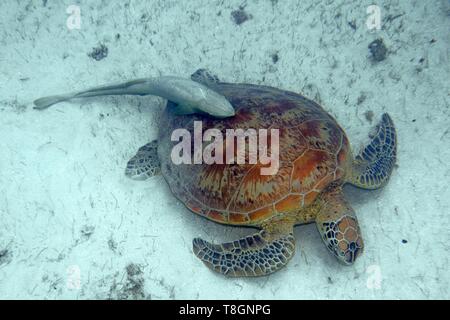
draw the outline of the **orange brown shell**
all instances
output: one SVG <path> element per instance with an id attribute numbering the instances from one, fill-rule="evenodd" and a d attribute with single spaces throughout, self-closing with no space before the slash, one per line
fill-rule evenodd
<path id="1" fill-rule="evenodd" d="M 335 120 L 316 103 L 298 94 L 269 87 L 253 85 L 220 83 L 214 89 L 224 95 L 235 108 L 236 114 L 233 118 L 217 119 L 199 115 L 178 116 L 169 111 L 172 105 L 170 101 L 161 119 L 158 150 L 162 173 L 176 197 L 182 201 L 188 208 L 198 214 L 220 223 L 236 225 L 256 225 L 275 215 L 299 210 L 312 203 L 320 192 L 332 182 L 342 179 L 349 151 L 349 145 L 347 137 Z M 260 175 L 261 163 L 253 164 L 173 164 L 170 155 L 173 146 L 178 143 L 170 140 L 173 129 L 182 128 L 189 130 L 193 139 L 194 121 L 202 121 L 203 131 L 210 128 L 216 128 L 225 133 L 225 129 L 279 129 L 279 171 L 273 175 Z"/>

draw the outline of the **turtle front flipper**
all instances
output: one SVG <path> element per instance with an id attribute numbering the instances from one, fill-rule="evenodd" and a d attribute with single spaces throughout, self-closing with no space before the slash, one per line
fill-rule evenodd
<path id="1" fill-rule="evenodd" d="M 385 113 L 377 127 L 377 131 L 372 140 L 354 159 L 348 174 L 348 182 L 358 187 L 366 189 L 376 189 L 382 187 L 388 180 L 391 174 L 396 161 L 396 157 L 397 141 L 395 128 L 392 120 L 389 115 Z"/>
<path id="2" fill-rule="evenodd" d="M 358 222 L 355 214 L 353 210 L 346 200 L 340 186 L 338 187 L 333 187 L 323 192 L 318 200 L 320 208 L 316 217 L 316 224 L 323 240 L 329 251 L 341 262 L 348 265 L 353 264 L 358 256 L 362 253 L 364 246 Z"/>
<path id="3" fill-rule="evenodd" d="M 159 159 L 157 153 L 157 147 L 158 143 L 157 140 L 153 140 L 153 141 L 141 147 L 136 154 L 128 161 L 127 166 L 125 170 L 125 175 L 132 179 L 137 180 L 144 180 L 153 176 L 160 172 L 160 164 Z"/>
<path id="4" fill-rule="evenodd" d="M 285 266 L 292 257 L 295 251 L 295 241 L 291 225 L 288 231 L 281 233 L 271 233 L 267 230 L 263 230 L 250 236 L 232 242 L 220 244 L 212 244 L 199 238 L 194 239 L 193 244 L 193 250 L 196 256 L 203 261 L 206 266 L 215 271 L 230 277 L 250 277 L 267 275 L 276 271 Z"/>

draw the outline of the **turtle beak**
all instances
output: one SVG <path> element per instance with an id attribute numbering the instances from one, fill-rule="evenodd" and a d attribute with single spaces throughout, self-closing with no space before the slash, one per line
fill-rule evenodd
<path id="1" fill-rule="evenodd" d="M 347 246 L 348 248 L 344 251 L 339 252 L 338 259 L 342 261 L 344 264 L 348 265 L 352 265 L 355 261 L 357 257 L 359 257 L 363 250 L 363 245 L 361 244 L 358 245 L 356 242 L 350 242 Z"/>
<path id="2" fill-rule="evenodd" d="M 352 265 L 361 254 L 362 254 L 364 245 L 361 236 L 356 239 L 343 239 L 337 242 L 333 247 L 333 252 L 339 261 L 346 265 Z"/>

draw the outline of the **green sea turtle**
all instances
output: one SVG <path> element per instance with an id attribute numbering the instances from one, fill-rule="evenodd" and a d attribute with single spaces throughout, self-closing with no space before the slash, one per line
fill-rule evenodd
<path id="1" fill-rule="evenodd" d="M 214 244 L 198 238 L 193 240 L 193 251 L 210 269 L 228 276 L 263 276 L 278 270 L 287 264 L 295 252 L 294 226 L 315 222 L 327 249 L 341 262 L 350 266 L 362 252 L 364 246 L 358 221 L 354 211 L 345 198 L 342 189 L 343 184 L 349 183 L 364 189 L 377 189 L 388 181 L 396 160 L 396 134 L 393 122 L 388 114 L 383 114 L 370 143 L 357 156 L 353 156 L 345 133 L 332 116 L 316 103 L 296 93 L 260 85 L 224 83 L 201 68 L 191 78 L 225 97 L 234 108 L 235 116 L 226 118 L 218 118 L 196 113 L 179 114 L 176 103 L 169 101 L 161 117 L 158 139 L 143 146 L 127 164 L 126 175 L 135 179 L 144 179 L 161 172 L 175 196 L 190 210 L 210 220 L 226 225 L 254 227 L 260 231 L 233 242 Z M 226 164 L 175 164 L 170 154 L 178 141 L 172 141 L 172 133 L 179 128 L 187 129 L 193 140 L 195 121 L 201 121 L 204 129 L 218 129 L 223 133 L 228 129 L 279 129 L 279 167 L 277 172 L 271 175 L 262 175 L 260 169 L 267 165 L 260 163 Z"/>

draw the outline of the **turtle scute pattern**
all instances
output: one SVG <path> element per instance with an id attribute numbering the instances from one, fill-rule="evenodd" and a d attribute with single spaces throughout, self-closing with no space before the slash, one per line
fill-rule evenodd
<path id="1" fill-rule="evenodd" d="M 209 243 L 199 238 L 194 239 L 194 253 L 208 265 L 212 269 L 225 275 L 234 277 L 239 276 L 257 276 L 271 273 L 279 269 L 289 261 L 295 250 L 295 240 L 292 233 L 271 240 L 266 231 L 263 230 L 258 233 L 239 240 L 218 245 Z"/>
<path id="2" fill-rule="evenodd" d="M 317 104 L 299 95 L 272 88 L 247 85 L 220 84 L 216 89 L 232 103 L 236 111 L 235 117 L 219 120 L 197 115 L 188 117 L 170 115 L 166 112 L 162 119 L 164 128 L 185 128 L 193 133 L 193 121 L 200 120 L 203 124 L 203 130 L 213 127 L 222 131 L 228 128 L 237 128 L 245 130 L 249 128 L 260 129 L 276 128 L 280 130 L 280 166 L 276 175 L 260 176 L 260 165 L 225 165 L 221 164 L 203 165 L 188 165 L 174 166 L 169 163 L 163 163 L 163 172 L 174 194 L 193 211 L 217 222 L 243 225 L 256 224 L 278 213 L 300 208 L 313 202 L 322 189 L 331 182 L 342 177 L 344 173 L 343 166 L 348 153 L 349 143 L 342 130 L 330 116 Z M 161 150 L 170 149 L 170 144 L 165 130 L 160 131 L 160 140 L 167 144 Z"/>

